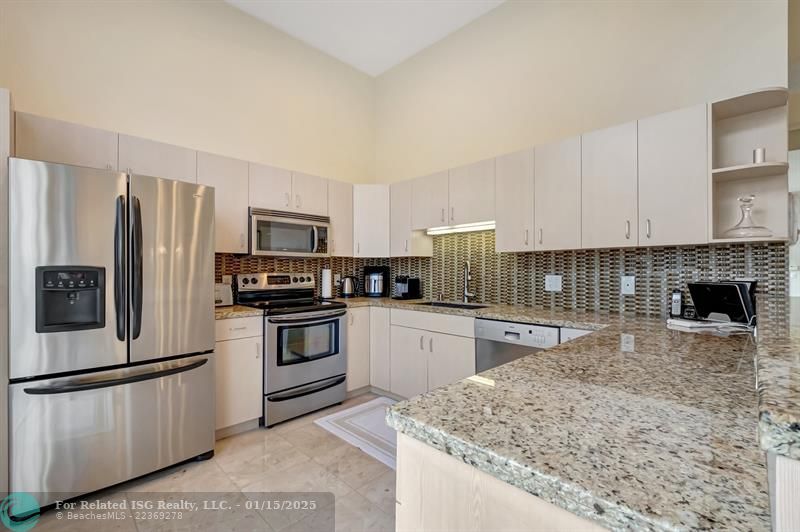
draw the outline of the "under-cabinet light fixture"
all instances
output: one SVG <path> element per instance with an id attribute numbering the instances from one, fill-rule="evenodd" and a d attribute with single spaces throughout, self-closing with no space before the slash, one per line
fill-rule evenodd
<path id="1" fill-rule="evenodd" d="M 491 230 L 494 230 L 496 226 L 495 221 L 490 221 L 486 222 L 481 222 L 449 226 L 429 228 L 426 232 L 426 234 L 431 236 L 447 234 Z"/>

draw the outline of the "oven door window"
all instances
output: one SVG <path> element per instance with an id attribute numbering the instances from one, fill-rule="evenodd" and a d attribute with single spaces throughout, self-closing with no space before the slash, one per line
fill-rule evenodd
<path id="1" fill-rule="evenodd" d="M 317 227 L 294 222 L 289 222 L 270 219 L 256 219 L 255 224 L 255 237 L 258 251 L 286 252 L 295 253 L 314 253 L 320 251 L 320 241 L 324 241 L 327 237 L 327 229 L 323 227 Z"/>
<path id="2" fill-rule="evenodd" d="M 325 322 L 294 326 L 278 326 L 277 365 L 282 366 L 303 363 L 339 354 L 339 319 Z"/>

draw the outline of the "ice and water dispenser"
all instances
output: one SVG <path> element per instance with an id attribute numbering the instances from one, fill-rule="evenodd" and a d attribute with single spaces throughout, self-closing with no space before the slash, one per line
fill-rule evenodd
<path id="1" fill-rule="evenodd" d="M 76 331 L 105 327 L 105 268 L 73 266 L 36 267 L 36 333 L 43 333 Z"/>

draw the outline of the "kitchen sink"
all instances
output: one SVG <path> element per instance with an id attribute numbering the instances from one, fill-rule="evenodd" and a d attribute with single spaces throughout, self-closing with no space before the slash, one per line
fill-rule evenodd
<path id="1" fill-rule="evenodd" d="M 434 301 L 428 302 L 418 303 L 418 305 L 422 305 L 427 306 L 448 308 L 461 309 L 474 310 L 478 309 L 487 308 L 488 305 L 473 304 L 467 303 L 446 302 Z"/>

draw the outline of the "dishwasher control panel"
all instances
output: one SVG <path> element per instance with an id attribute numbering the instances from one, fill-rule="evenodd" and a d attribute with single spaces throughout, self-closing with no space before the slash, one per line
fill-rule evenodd
<path id="1" fill-rule="evenodd" d="M 559 328 L 546 326 L 479 319 L 475 321 L 475 338 L 542 349 L 559 345 Z"/>

